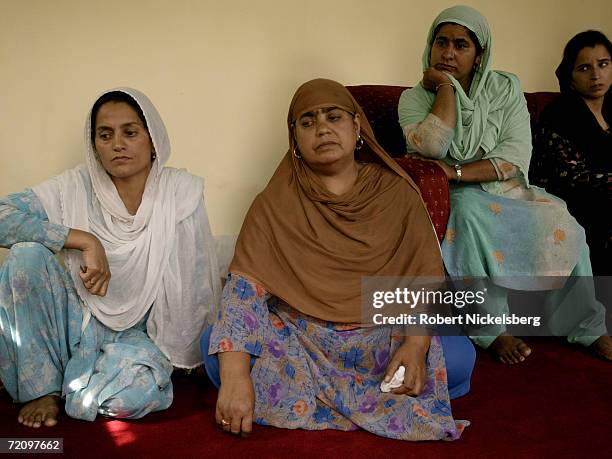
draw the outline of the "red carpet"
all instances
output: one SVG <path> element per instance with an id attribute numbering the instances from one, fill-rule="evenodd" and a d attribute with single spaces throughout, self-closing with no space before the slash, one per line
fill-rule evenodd
<path id="1" fill-rule="evenodd" d="M 510 367 L 495 363 L 487 354 L 479 351 L 470 394 L 453 402 L 454 418 L 469 419 L 472 423 L 460 440 L 452 443 L 441 442 L 411 443 L 385 439 L 363 432 L 305 432 L 255 426 L 253 435 L 249 439 L 234 438 L 220 431 L 214 422 L 215 389 L 201 377 L 177 375 L 175 381 L 175 402 L 169 410 L 150 415 L 139 421 L 111 421 L 100 417 L 93 423 L 70 419 L 64 415 L 56 427 L 34 430 L 20 426 L 16 421 L 18 410 L 4 391 L 0 392 L 0 437 L 63 437 L 65 455 L 72 457 L 311 457 L 349 457 L 353 458 L 394 457 L 434 458 L 441 457 L 612 457 L 610 410 L 612 406 L 612 365 L 590 356 L 584 350 L 557 340 L 530 338 L 534 353 L 526 363 Z"/>

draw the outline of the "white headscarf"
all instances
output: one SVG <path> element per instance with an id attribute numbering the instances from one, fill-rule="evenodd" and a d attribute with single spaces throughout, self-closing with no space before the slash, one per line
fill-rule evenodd
<path id="1" fill-rule="evenodd" d="M 153 304 L 147 323 L 148 334 L 177 367 L 192 367 L 201 362 L 198 341 L 209 312 L 214 308 L 220 296 L 220 284 L 214 246 L 203 202 L 203 180 L 185 171 L 164 167 L 170 155 L 170 144 L 165 127 L 157 110 L 145 95 L 131 88 L 118 88 L 104 92 L 121 91 L 132 97 L 142 109 L 157 157 L 152 164 L 140 205 L 135 215 L 129 214 L 111 179 L 99 161 L 91 140 L 91 109 L 87 117 L 85 127 L 86 163 L 34 188 L 47 213 L 49 221 L 93 233 L 104 245 L 112 277 L 105 297 L 91 295 L 78 276 L 83 257 L 79 250 L 65 250 L 66 263 L 78 293 L 85 306 L 83 328 L 87 325 L 91 313 L 107 327 L 118 331 L 127 329 L 140 322 Z M 199 221 L 187 220 L 199 216 Z"/>

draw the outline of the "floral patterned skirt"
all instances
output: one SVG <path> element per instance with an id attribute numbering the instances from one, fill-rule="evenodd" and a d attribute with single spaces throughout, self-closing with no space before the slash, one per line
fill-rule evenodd
<path id="1" fill-rule="evenodd" d="M 451 412 L 444 355 L 439 337 L 433 337 L 427 357 L 427 382 L 421 394 L 416 397 L 380 392 L 380 385 L 390 358 L 403 339 L 390 327 L 361 328 L 322 321 L 300 313 L 275 297 L 271 297 L 264 289 L 237 275 L 229 275 L 217 321 L 213 328 L 206 355 L 227 351 L 245 352 L 255 356 L 251 371 L 256 396 L 255 415 L 257 424 L 296 429 L 320 430 L 325 429 L 355 430 L 360 428 L 385 437 L 407 440 L 457 440 L 468 421 L 454 421 Z"/>

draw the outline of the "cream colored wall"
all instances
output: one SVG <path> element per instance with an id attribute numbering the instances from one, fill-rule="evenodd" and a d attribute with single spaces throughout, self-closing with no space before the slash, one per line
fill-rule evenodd
<path id="1" fill-rule="evenodd" d="M 237 233 L 243 217 L 254 195 L 262 189 L 288 146 L 284 117 L 292 95 L 298 84 L 315 77 L 328 77 L 347 84 L 384 84 L 413 85 L 421 78 L 420 59 L 427 29 L 438 11 L 456 2 L 439 0 L 229 0 L 223 1 L 167 0 L 115 0 L 93 1 L 69 0 L 0 0 L 0 196 L 30 186 L 79 163 L 82 158 L 82 129 L 84 116 L 99 91 L 124 84 L 140 89 L 154 101 L 166 123 L 174 146 L 170 165 L 184 167 L 206 179 L 206 200 L 214 233 Z M 557 90 L 553 72 L 565 43 L 575 32 L 594 27 L 612 36 L 612 3 L 608 0 L 565 1 L 553 0 L 473 1 L 467 1 L 487 16 L 494 33 L 494 67 L 518 73 L 526 90 Z"/>

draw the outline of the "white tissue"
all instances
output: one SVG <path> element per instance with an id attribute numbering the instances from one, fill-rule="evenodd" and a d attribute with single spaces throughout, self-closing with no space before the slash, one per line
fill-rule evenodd
<path id="1" fill-rule="evenodd" d="M 400 387 L 403 383 L 405 372 L 405 367 L 400 365 L 392 378 L 389 382 L 382 382 L 379 389 L 383 392 L 389 392 L 393 389 Z"/>

